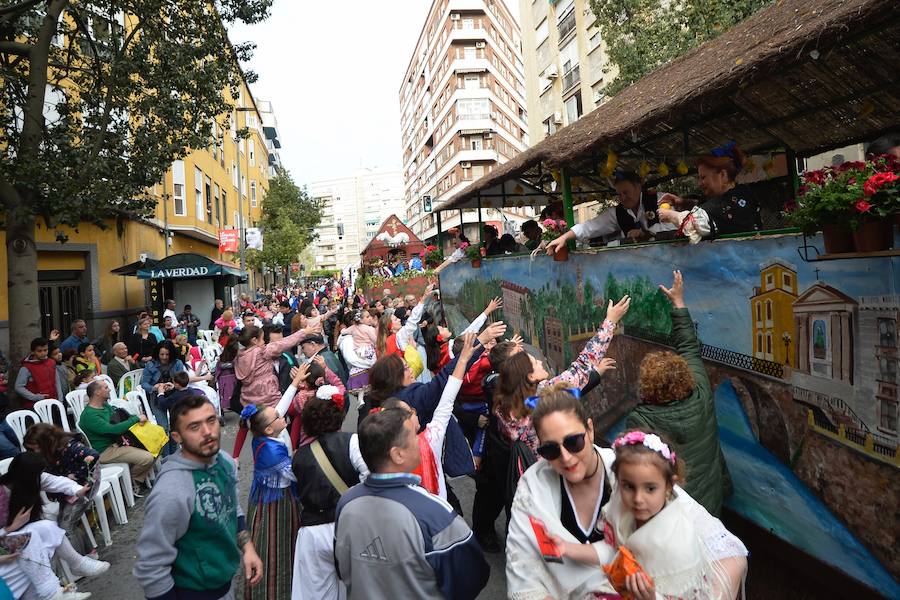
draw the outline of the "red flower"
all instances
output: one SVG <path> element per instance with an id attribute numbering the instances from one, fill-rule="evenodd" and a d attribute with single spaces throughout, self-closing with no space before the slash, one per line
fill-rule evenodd
<path id="1" fill-rule="evenodd" d="M 789 201 L 785 203 L 784 208 L 785 212 L 792 212 L 797 209 L 797 204 L 793 201 Z"/>
<path id="2" fill-rule="evenodd" d="M 879 189 L 886 184 L 895 182 L 900 178 L 897 174 L 889 172 L 882 173 L 876 173 L 868 179 L 864 185 L 864 194 L 867 196 L 871 196 L 878 193 Z"/>
<path id="3" fill-rule="evenodd" d="M 804 173 L 803 177 L 806 183 L 810 183 L 818 185 L 823 185 L 825 182 L 825 174 L 823 170 L 817 170 Z"/>
<path id="4" fill-rule="evenodd" d="M 798 194 L 799 196 L 803 196 L 807 193 L 808 189 L 808 186 L 804 185 L 800 185 L 798 189 Z"/>
<path id="5" fill-rule="evenodd" d="M 856 201 L 855 206 L 856 210 L 862 213 L 867 212 L 871 209 L 872 205 L 864 199 L 860 199 Z"/>
<path id="6" fill-rule="evenodd" d="M 851 170 L 864 170 L 866 167 L 866 163 L 859 161 L 847 161 L 833 167 L 834 171 L 837 173 L 842 173 Z"/>

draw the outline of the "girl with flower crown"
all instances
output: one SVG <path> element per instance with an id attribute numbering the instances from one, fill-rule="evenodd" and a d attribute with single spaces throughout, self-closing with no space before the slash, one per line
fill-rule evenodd
<path id="1" fill-rule="evenodd" d="M 252 445 L 254 467 L 247 518 L 253 542 L 259 548 L 258 552 L 263 563 L 263 575 L 259 585 L 246 584 L 244 598 L 248 600 L 280 599 L 290 597 L 294 550 L 299 524 L 299 512 L 296 479 L 291 469 L 291 453 L 281 436 L 286 427 L 285 416 L 301 383 L 306 375 L 306 371 L 295 368 L 291 370 L 292 382 L 275 406 L 267 406 L 261 403 L 249 404 L 241 411 L 241 419 L 246 422 L 253 435 Z"/>

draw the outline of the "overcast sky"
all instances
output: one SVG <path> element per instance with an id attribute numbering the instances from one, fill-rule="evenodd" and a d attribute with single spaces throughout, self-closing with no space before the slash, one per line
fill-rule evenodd
<path id="1" fill-rule="evenodd" d="M 310 2 L 294 0 L 275 0 L 270 19 L 258 25 L 233 27 L 230 34 L 234 42 L 255 41 L 257 48 L 250 66 L 260 77 L 251 88 L 256 99 L 271 100 L 277 117 L 282 160 L 298 184 L 324 179 L 351 175 L 358 167 L 400 168 L 399 88 L 432 0 L 395 0 L 386 3 L 367 0 L 345 0 L 341 2 Z M 513 15 L 518 17 L 518 0 L 507 0 Z"/>

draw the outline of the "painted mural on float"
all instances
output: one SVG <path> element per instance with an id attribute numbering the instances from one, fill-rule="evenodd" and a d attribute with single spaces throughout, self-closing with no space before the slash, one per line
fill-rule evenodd
<path id="1" fill-rule="evenodd" d="M 483 260 L 480 270 L 463 261 L 441 273 L 442 300 L 452 328 L 457 329 L 480 312 L 493 296 L 504 298 L 502 319 L 536 349 L 556 372 L 565 368 L 604 320 L 607 302 L 629 294 L 634 299 L 620 331 L 630 337 L 664 344 L 671 328 L 670 305 L 657 285 L 671 285 L 673 269 L 681 269 L 685 280 L 685 299 L 702 342 L 704 358 L 750 380 L 755 378 L 788 390 L 797 406 L 810 415 L 812 428 L 897 470 L 898 412 L 898 316 L 900 312 L 900 286 L 896 275 L 900 257 L 885 256 L 834 260 L 805 261 L 798 250 L 804 239 L 794 234 L 750 240 L 725 240 L 695 245 L 659 244 L 574 253 L 563 263 L 546 257 L 512 256 Z M 759 462 L 752 468 L 777 483 L 794 489 L 797 505 L 775 503 L 756 511 L 760 499 L 739 488 L 730 503 L 736 511 L 798 547 L 878 590 L 900 590 L 892 577 L 858 541 L 842 553 L 837 550 L 854 537 L 828 510 L 781 462 L 778 469 L 767 459 L 778 460 L 756 441 L 759 452 L 749 452 L 746 436 L 734 432 L 721 435 L 730 467 L 745 473 L 748 455 Z M 825 544 L 816 535 L 805 535 L 793 525 L 809 521 L 800 514 L 812 509 L 817 525 L 835 543 Z M 735 404 L 719 398 L 716 403 L 732 412 Z M 737 423 L 733 416 L 722 421 Z"/>

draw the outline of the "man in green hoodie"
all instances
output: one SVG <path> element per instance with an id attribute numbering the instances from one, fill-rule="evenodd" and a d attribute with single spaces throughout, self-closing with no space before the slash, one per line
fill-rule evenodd
<path id="1" fill-rule="evenodd" d="M 215 409 L 203 395 L 181 398 L 170 410 L 171 437 L 182 447 L 166 459 L 145 506 L 144 525 L 137 545 L 138 557 L 133 572 L 149 600 L 230 600 L 234 598 L 231 583 L 238 566 L 242 565 L 246 577 L 254 586 L 262 577 L 262 563 L 250 538 L 245 516 L 237 499 L 237 472 L 232 458 L 220 450 L 220 426 Z"/>
<path id="2" fill-rule="evenodd" d="M 683 279 L 680 271 L 675 271 L 672 289 L 660 285 L 660 290 L 672 301 L 672 341 L 676 352 L 666 350 L 647 354 L 640 365 L 639 385 L 640 403 L 626 418 L 626 429 L 638 428 L 663 434 L 673 443 L 677 454 L 687 465 L 687 479 L 682 485 L 689 495 L 716 517 L 721 513 L 723 498 L 731 494 L 731 481 L 720 444 L 713 391 L 701 355 L 701 348 L 691 316 L 685 305 Z"/>

